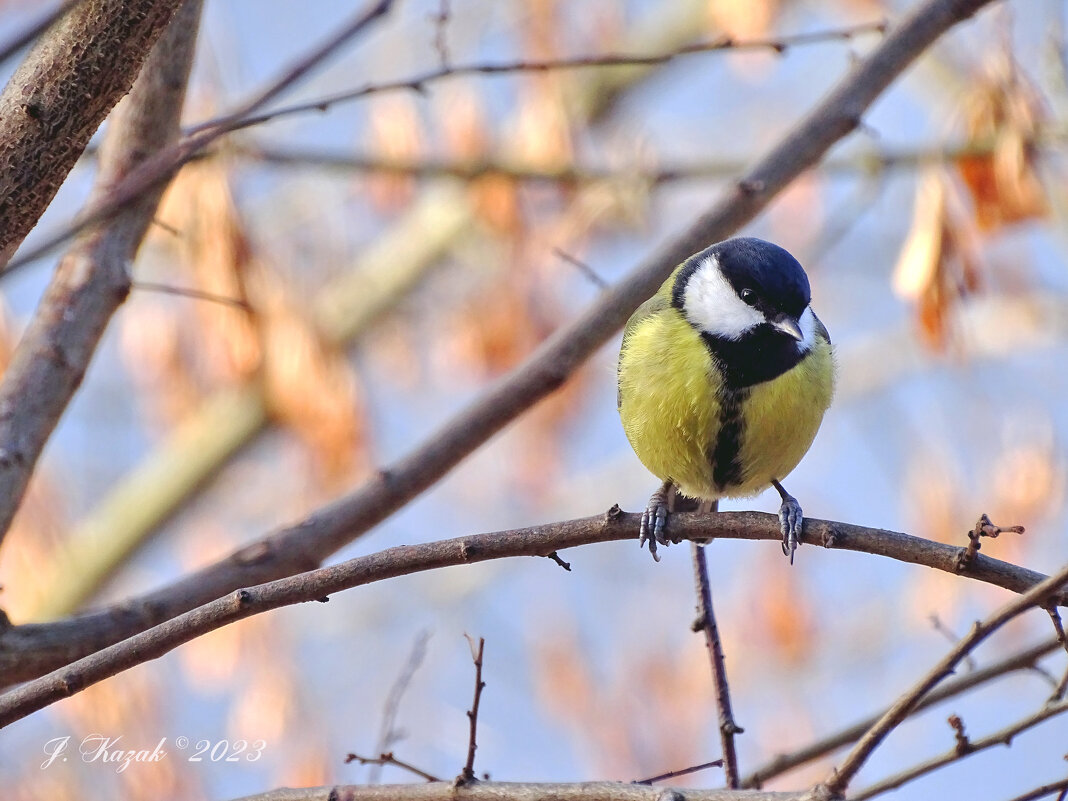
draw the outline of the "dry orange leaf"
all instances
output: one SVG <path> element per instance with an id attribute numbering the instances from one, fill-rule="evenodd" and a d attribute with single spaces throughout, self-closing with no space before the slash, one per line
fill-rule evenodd
<path id="1" fill-rule="evenodd" d="M 1049 210 L 1044 188 L 1036 170 L 1034 140 L 1046 115 L 1038 93 L 1008 58 L 998 60 L 985 79 L 977 83 L 964 100 L 963 113 L 969 142 L 980 147 L 993 141 L 994 147 L 990 152 L 964 156 L 957 160 L 957 168 L 973 199 L 977 224 L 982 231 L 993 230 L 1023 220 L 1046 217 Z"/>
<path id="2" fill-rule="evenodd" d="M 766 38 L 772 35 L 774 24 L 779 8 L 779 0 L 708 0 L 707 10 L 708 28 L 712 37 L 725 36 L 738 41 Z M 759 76 L 775 61 L 775 54 L 769 51 L 750 51 L 729 52 L 727 62 L 736 73 L 743 77 Z"/>
<path id="3" fill-rule="evenodd" d="M 365 467 L 361 460 L 368 434 L 364 423 L 363 404 L 356 378 L 342 350 L 326 341 L 314 325 L 291 300 L 291 295 L 279 276 L 257 261 L 250 271 L 249 291 L 255 303 L 264 356 L 263 377 L 269 408 L 277 420 L 294 431 L 311 448 L 328 479 L 336 481 L 348 477 L 354 469 Z"/>
<path id="4" fill-rule="evenodd" d="M 900 253 L 892 277 L 892 288 L 897 295 L 915 304 L 920 330 L 927 342 L 935 346 L 945 345 L 948 335 L 947 326 L 950 312 L 961 298 L 976 291 L 980 283 L 980 260 L 976 234 L 955 193 L 955 189 L 943 169 L 935 167 L 927 170 L 918 184 L 911 229 Z"/>
<path id="5" fill-rule="evenodd" d="M 751 39 L 767 36 L 770 32 L 779 7 L 778 0 L 709 0 L 707 13 L 713 29 L 736 39 Z"/>
<path id="6" fill-rule="evenodd" d="M 406 95 L 387 95 L 375 99 L 372 108 L 370 122 L 370 133 L 372 152 L 378 153 L 388 161 L 415 161 L 425 150 L 424 137 L 416 106 L 411 97 Z M 411 201 L 415 186 L 413 179 L 402 175 L 379 174 L 370 176 L 367 183 L 368 195 L 380 209 L 395 210 L 403 207 Z"/>
<path id="7" fill-rule="evenodd" d="M 493 137 L 486 118 L 486 113 L 481 96 L 467 85 L 459 84 L 453 85 L 449 84 L 434 94 L 435 98 L 440 97 L 440 109 L 436 115 L 440 121 L 446 152 L 455 158 L 463 160 L 474 160 L 484 157 L 491 145 Z"/>
<path id="8" fill-rule="evenodd" d="M 196 289 L 228 298 L 246 300 L 245 273 L 250 257 L 250 246 L 244 224 L 232 195 L 229 176 L 223 163 L 218 158 L 190 164 L 180 173 L 163 197 L 158 217 L 178 232 L 177 237 L 169 233 L 158 234 L 164 242 L 177 248 L 178 254 Z M 195 343 L 190 356 L 209 382 L 239 380 L 252 374 L 259 366 L 262 357 L 258 338 L 249 316 L 233 308 L 200 301 L 191 307 L 199 322 L 194 329 Z"/>

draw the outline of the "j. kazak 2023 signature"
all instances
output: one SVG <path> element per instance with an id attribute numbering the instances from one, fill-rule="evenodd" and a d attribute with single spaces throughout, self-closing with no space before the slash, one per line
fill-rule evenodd
<path id="1" fill-rule="evenodd" d="M 266 740 L 222 739 L 215 741 L 207 739 L 193 740 L 185 736 L 178 736 L 171 740 L 165 736 L 149 747 L 128 747 L 121 735 L 109 736 L 94 733 L 77 740 L 68 735 L 52 738 L 43 744 L 45 758 L 41 764 L 41 770 L 72 760 L 113 766 L 117 773 L 124 773 L 132 764 L 159 762 L 169 758 L 177 758 L 190 762 L 254 762 L 259 760 L 266 746 Z"/>

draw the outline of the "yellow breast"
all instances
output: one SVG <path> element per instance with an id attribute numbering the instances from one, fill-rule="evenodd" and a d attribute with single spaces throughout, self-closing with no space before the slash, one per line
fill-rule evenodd
<path id="1" fill-rule="evenodd" d="M 641 462 L 659 479 L 673 481 L 685 496 L 706 499 L 752 495 L 768 487 L 772 479 L 781 479 L 794 469 L 812 443 L 833 394 L 834 369 L 831 345 L 823 338 L 801 363 L 774 379 L 746 388 L 736 399 L 740 410 L 738 448 L 740 473 L 728 485 L 717 485 L 713 473 L 713 453 L 721 431 L 724 391 L 711 356 L 697 332 L 670 306 L 647 316 L 627 331 L 619 363 L 619 392 L 620 414 L 626 434 Z"/>

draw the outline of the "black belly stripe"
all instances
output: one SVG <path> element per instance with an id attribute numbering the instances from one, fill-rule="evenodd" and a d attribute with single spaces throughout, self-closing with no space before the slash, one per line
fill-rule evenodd
<path id="1" fill-rule="evenodd" d="M 740 453 L 744 429 L 744 419 L 742 413 L 742 405 L 750 393 L 749 388 L 733 389 L 725 389 L 719 393 L 720 411 L 720 426 L 718 434 L 710 449 L 709 460 L 712 466 L 713 481 L 717 490 L 721 492 L 740 483 L 742 476 L 742 468 Z"/>

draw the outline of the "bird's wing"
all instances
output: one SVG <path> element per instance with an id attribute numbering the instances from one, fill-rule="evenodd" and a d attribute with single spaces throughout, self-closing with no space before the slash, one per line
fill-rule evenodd
<path id="1" fill-rule="evenodd" d="M 638 307 L 625 325 L 619 359 L 617 363 L 617 410 L 622 406 L 622 393 L 618 385 L 618 376 L 619 366 L 622 360 L 629 336 L 643 320 L 671 308 L 670 299 L 660 292 L 647 300 Z"/>
<path id="2" fill-rule="evenodd" d="M 828 330 L 819 318 L 818 318 L 813 311 L 813 316 L 816 323 L 816 333 L 829 343 L 831 343 L 831 341 Z"/>

